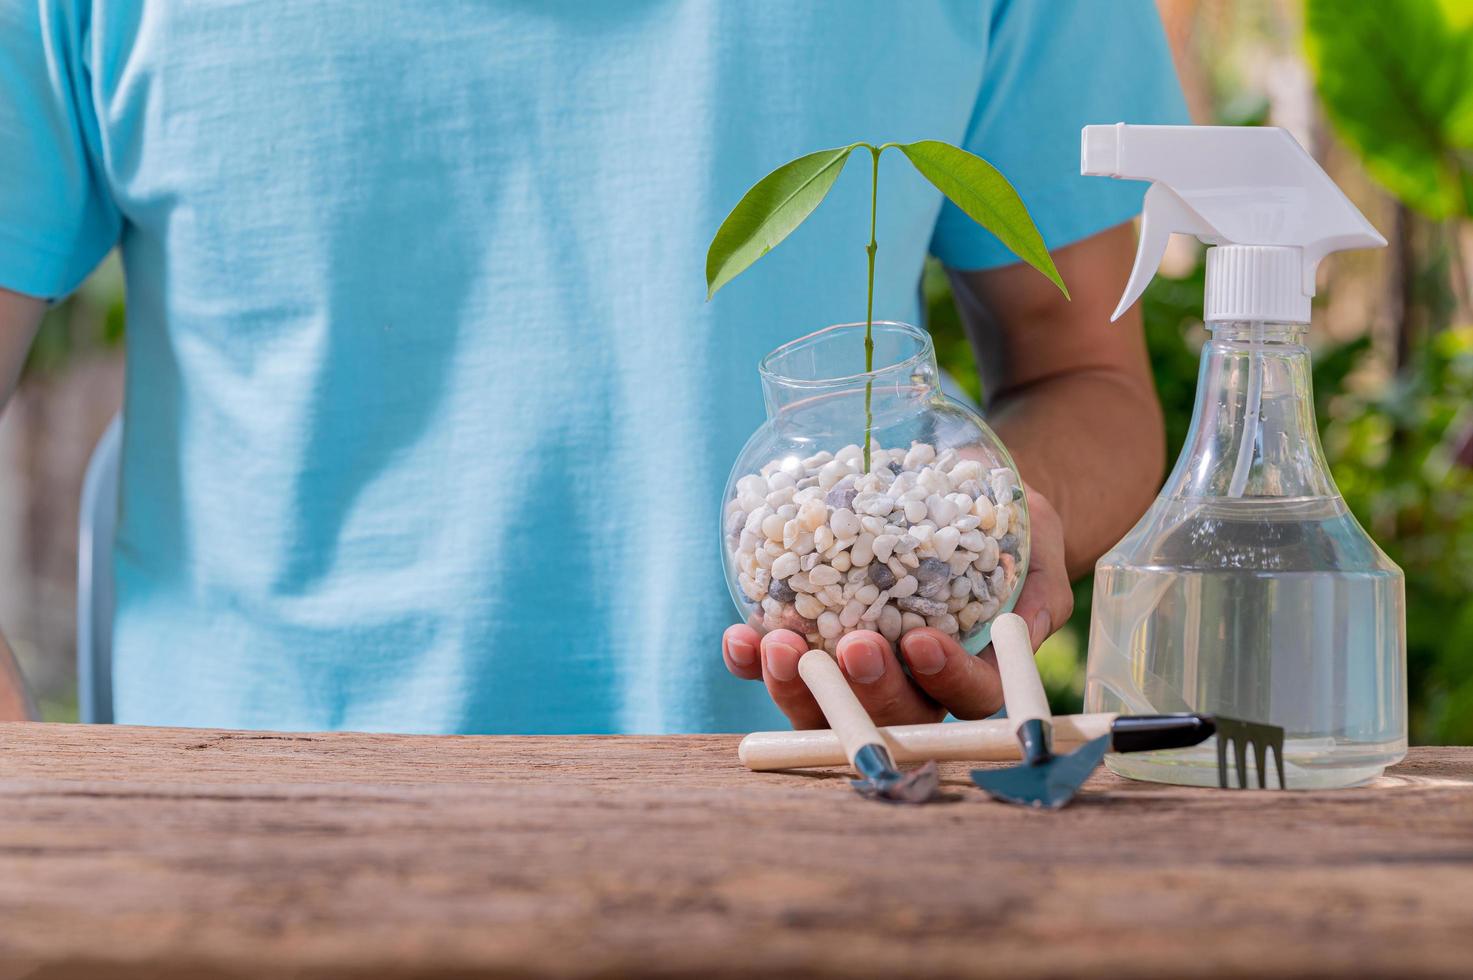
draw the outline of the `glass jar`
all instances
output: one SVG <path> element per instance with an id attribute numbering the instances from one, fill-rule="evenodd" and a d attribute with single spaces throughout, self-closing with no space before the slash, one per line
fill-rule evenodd
<path id="1" fill-rule="evenodd" d="M 723 500 L 721 533 L 728 586 L 743 618 L 761 632 L 784 627 L 805 636 L 810 646 L 834 651 L 838 638 L 857 629 L 877 630 L 893 643 L 907 630 L 926 624 L 954 637 L 972 654 L 989 644 L 991 620 L 1014 607 L 1028 568 L 1028 515 L 1019 473 L 1003 444 L 975 411 L 942 393 L 933 345 L 926 331 L 897 321 L 873 323 L 874 369 L 865 371 L 864 323 L 835 325 L 776 348 L 759 365 L 768 419 L 748 441 L 732 469 Z M 871 422 L 869 463 L 862 448 L 867 408 Z"/>

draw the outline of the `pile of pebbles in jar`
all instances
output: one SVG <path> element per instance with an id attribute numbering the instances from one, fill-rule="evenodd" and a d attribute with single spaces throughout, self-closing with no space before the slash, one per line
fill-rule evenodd
<path id="1" fill-rule="evenodd" d="M 1020 570 L 1020 541 L 1026 537 L 1016 473 L 919 442 L 906 449 L 872 449 L 871 471 L 863 472 L 862 450 L 856 445 L 807 457 L 776 459 L 737 481 L 734 498 L 727 503 L 725 525 L 743 594 L 760 608 L 757 625 L 767 630 L 787 628 L 805 636 L 809 644 L 833 652 L 840 636 L 857 629 L 876 630 L 892 642 L 909 630 L 926 625 L 958 638 L 995 616 L 1015 586 Z"/>

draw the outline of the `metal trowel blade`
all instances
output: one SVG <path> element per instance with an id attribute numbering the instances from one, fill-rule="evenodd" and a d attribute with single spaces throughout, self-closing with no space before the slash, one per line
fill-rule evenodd
<path id="1" fill-rule="evenodd" d="M 851 780 L 851 785 L 861 796 L 886 802 L 908 804 L 922 804 L 937 798 L 940 794 L 939 771 L 935 762 L 931 761 L 912 770 L 896 773 L 894 778 Z"/>
<path id="2" fill-rule="evenodd" d="M 970 774 L 974 783 L 994 798 L 1007 802 L 1043 808 L 1059 808 L 1070 802 L 1090 775 L 1099 765 L 1110 746 L 1110 736 L 1105 735 L 1086 743 L 1068 755 L 1054 756 L 1040 764 L 1019 766 L 998 770 L 975 770 Z"/>

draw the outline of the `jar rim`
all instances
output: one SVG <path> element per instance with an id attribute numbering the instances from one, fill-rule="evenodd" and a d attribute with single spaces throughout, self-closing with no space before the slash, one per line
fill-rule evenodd
<path id="1" fill-rule="evenodd" d="M 835 333 L 857 329 L 862 330 L 866 325 L 863 321 L 835 324 L 818 330 L 781 345 L 763 356 L 758 365 L 759 372 L 764 380 L 793 388 L 822 388 L 851 384 L 926 362 L 934 356 L 932 341 L 929 332 L 909 323 L 889 320 L 873 320 L 871 324 L 872 329 L 907 336 L 918 344 L 913 354 L 886 364 L 876 364 L 872 370 L 844 376 L 816 378 L 810 377 L 805 378 L 782 374 L 773 367 L 774 363 L 796 352 L 831 339 Z"/>

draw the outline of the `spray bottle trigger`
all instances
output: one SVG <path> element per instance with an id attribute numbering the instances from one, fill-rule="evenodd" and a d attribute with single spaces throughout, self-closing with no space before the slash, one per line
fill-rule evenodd
<path id="1" fill-rule="evenodd" d="M 1172 233 L 1184 233 L 1196 235 L 1206 241 L 1215 234 L 1211 226 L 1179 196 L 1163 184 L 1153 183 L 1145 195 L 1140 230 L 1140 238 L 1134 264 L 1122 299 L 1110 318 L 1112 322 L 1118 320 L 1141 296 L 1158 270 Z"/>

